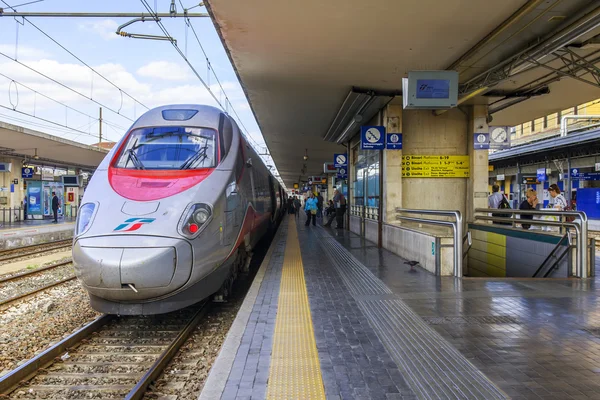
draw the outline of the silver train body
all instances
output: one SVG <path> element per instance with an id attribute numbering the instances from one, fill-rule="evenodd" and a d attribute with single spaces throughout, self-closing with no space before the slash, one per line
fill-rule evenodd
<path id="1" fill-rule="evenodd" d="M 217 108 L 199 105 L 174 105 L 156 108 L 142 115 L 105 158 L 94 174 L 85 192 L 78 217 L 73 244 L 73 260 L 78 278 L 89 294 L 92 307 L 99 312 L 124 315 L 160 314 L 183 308 L 215 294 L 226 294 L 237 274 L 246 267 L 253 247 L 267 232 L 273 232 L 282 216 L 285 193 L 250 145 L 246 143 L 233 119 Z"/>

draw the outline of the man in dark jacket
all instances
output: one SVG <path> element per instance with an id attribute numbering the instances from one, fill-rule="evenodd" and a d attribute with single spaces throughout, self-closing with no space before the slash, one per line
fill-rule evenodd
<path id="1" fill-rule="evenodd" d="M 52 209 L 54 217 L 53 223 L 57 223 L 58 222 L 57 220 L 59 204 L 59 200 L 55 192 L 52 192 Z"/>

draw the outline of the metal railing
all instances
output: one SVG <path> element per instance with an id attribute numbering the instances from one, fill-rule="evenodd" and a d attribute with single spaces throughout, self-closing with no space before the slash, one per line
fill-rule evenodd
<path id="1" fill-rule="evenodd" d="M 23 207 L 14 207 L 10 208 L 4 208 L 0 209 L 0 225 L 6 226 L 14 224 L 20 222 L 25 221 L 25 215 Z M 62 212 L 62 217 L 67 220 L 76 219 L 78 212 L 78 207 L 74 205 L 63 206 Z M 31 214 L 27 213 L 27 221 L 34 220 L 31 218 Z"/>
<path id="2" fill-rule="evenodd" d="M 456 277 L 462 277 L 463 269 L 463 219 L 460 211 L 425 210 L 417 209 L 410 209 L 396 208 L 397 213 L 396 218 L 398 220 L 432 225 L 452 227 L 453 233 L 453 238 L 454 258 L 453 275 Z M 454 218 L 452 220 L 440 220 L 423 218 L 409 217 L 401 214 L 410 214 L 425 215 Z"/>
<path id="3" fill-rule="evenodd" d="M 587 266 L 588 250 L 587 238 L 588 234 L 588 219 L 586 213 L 581 211 L 554 211 L 550 210 L 538 211 L 530 211 L 515 209 L 485 209 L 479 208 L 475 210 L 475 220 L 489 221 L 510 224 L 511 226 L 504 226 L 508 229 L 515 229 L 518 222 L 520 224 L 553 227 L 566 228 L 574 228 L 577 234 L 576 247 L 576 275 L 581 278 L 588 278 Z M 560 218 L 560 221 L 552 221 L 536 219 L 517 219 L 516 215 L 547 216 L 556 216 Z M 574 221 L 566 221 L 566 217 L 576 217 Z M 510 217 L 500 217 L 496 215 L 511 214 Z M 484 213 L 492 215 L 477 215 L 477 213 Z"/>

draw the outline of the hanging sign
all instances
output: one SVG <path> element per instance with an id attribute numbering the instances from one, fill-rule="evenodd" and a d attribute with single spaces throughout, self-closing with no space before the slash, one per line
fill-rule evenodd
<path id="1" fill-rule="evenodd" d="M 347 179 L 347 169 L 344 167 L 340 167 L 342 168 L 338 168 L 337 175 L 335 176 L 339 179 Z"/>
<path id="2" fill-rule="evenodd" d="M 360 148 L 363 150 L 383 150 L 385 146 L 385 127 L 381 126 L 361 126 L 361 144 Z"/>
<path id="3" fill-rule="evenodd" d="M 391 150 L 401 150 L 402 148 L 402 134 L 400 133 L 388 133 L 386 139 L 386 149 Z"/>
<path id="4" fill-rule="evenodd" d="M 474 149 L 477 150 L 486 150 L 490 148 L 490 144 L 489 135 L 488 133 L 475 133 L 474 136 Z"/>
<path id="5" fill-rule="evenodd" d="M 444 155 L 407 155 L 402 157 L 402 176 L 410 178 L 462 178 L 470 176 L 470 160 L 469 156 Z"/>
<path id="6" fill-rule="evenodd" d="M 547 179 L 546 173 L 546 169 L 544 168 L 540 168 L 536 170 L 537 180 L 540 182 L 545 182 Z"/>
<path id="7" fill-rule="evenodd" d="M 572 168 L 570 171 L 571 178 L 574 179 L 582 180 L 586 181 L 595 180 L 600 180 L 600 172 L 582 172 L 577 168 Z"/>
<path id="8" fill-rule="evenodd" d="M 343 167 L 347 167 L 347 154 L 343 153 L 345 154 L 334 154 L 334 167 L 337 168 Z"/>
<path id="9" fill-rule="evenodd" d="M 30 167 L 23 167 L 22 170 L 22 178 L 27 178 L 29 179 L 33 177 L 34 173 L 34 169 Z"/>
<path id="10" fill-rule="evenodd" d="M 489 140 L 490 148 L 495 150 L 506 149 L 510 148 L 510 128 L 506 126 L 490 126 L 489 129 Z"/>

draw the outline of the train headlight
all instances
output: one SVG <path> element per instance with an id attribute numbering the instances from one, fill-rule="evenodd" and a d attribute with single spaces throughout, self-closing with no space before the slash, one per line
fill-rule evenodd
<path id="1" fill-rule="evenodd" d="M 195 238 L 208 224 L 212 217 L 212 208 L 209 204 L 199 203 L 189 207 L 184 214 L 183 220 L 180 229 L 180 233 L 184 236 L 190 239 Z"/>
<path id="2" fill-rule="evenodd" d="M 206 209 L 202 208 L 200 208 L 193 213 L 193 218 L 196 223 L 200 225 L 204 224 L 210 217 L 210 211 Z"/>
<path id="3" fill-rule="evenodd" d="M 90 227 L 94 213 L 96 209 L 96 203 L 86 203 L 80 207 L 77 218 L 76 229 L 75 235 L 79 235 L 85 232 Z"/>

